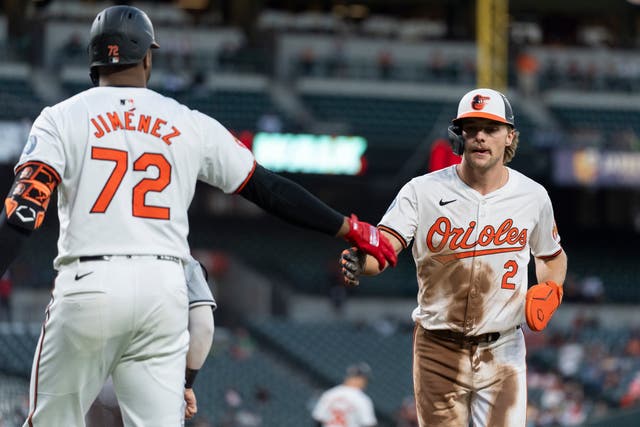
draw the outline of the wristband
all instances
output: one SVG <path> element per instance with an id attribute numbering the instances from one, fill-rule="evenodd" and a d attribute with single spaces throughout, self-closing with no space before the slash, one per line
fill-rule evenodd
<path id="1" fill-rule="evenodd" d="M 185 388 L 189 389 L 192 388 L 196 377 L 199 370 L 195 369 L 186 368 L 185 379 Z"/>

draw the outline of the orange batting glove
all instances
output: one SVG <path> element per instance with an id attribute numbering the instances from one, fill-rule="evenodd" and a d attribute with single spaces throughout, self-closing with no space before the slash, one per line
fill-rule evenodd
<path id="1" fill-rule="evenodd" d="M 558 286 L 554 281 L 545 281 L 547 282 L 537 284 L 528 289 L 526 296 L 525 313 L 527 323 L 530 329 L 534 331 L 540 331 L 545 329 L 552 316 L 560 305 L 563 295 L 562 287 Z"/>

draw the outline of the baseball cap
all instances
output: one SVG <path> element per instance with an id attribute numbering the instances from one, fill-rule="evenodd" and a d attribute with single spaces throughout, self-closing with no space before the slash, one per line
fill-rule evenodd
<path id="1" fill-rule="evenodd" d="M 360 376 L 370 378 L 372 372 L 371 368 L 367 363 L 363 362 L 358 362 L 360 363 L 353 364 L 347 367 L 346 373 L 346 377 L 351 377 Z"/>
<path id="2" fill-rule="evenodd" d="M 458 107 L 458 113 L 456 118 L 452 120 L 454 125 L 459 125 L 462 119 L 471 118 L 475 117 L 488 119 L 515 126 L 514 115 L 510 104 L 505 95 L 495 90 L 486 88 L 477 88 L 465 94 L 460 101 Z"/>

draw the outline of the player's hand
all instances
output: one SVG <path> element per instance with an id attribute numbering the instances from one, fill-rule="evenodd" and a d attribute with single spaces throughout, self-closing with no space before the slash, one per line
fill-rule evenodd
<path id="1" fill-rule="evenodd" d="M 197 402 L 195 394 L 192 388 L 184 388 L 184 399 L 186 404 L 185 409 L 185 420 L 189 420 L 198 412 L 197 406 Z"/>
<path id="2" fill-rule="evenodd" d="M 387 260 L 391 266 L 395 266 L 397 262 L 397 255 L 392 245 L 385 236 L 381 234 L 377 228 L 367 222 L 359 221 L 356 215 L 352 214 L 348 221 L 349 223 L 349 232 L 343 236 L 349 242 L 366 254 L 372 255 L 378 261 L 379 269 L 384 270 Z"/>
<path id="3" fill-rule="evenodd" d="M 562 300 L 563 292 L 562 287 L 558 286 L 554 281 L 548 281 L 546 282 L 537 284 L 528 289 L 526 296 L 525 311 L 525 315 L 527 323 L 530 329 L 534 331 L 540 331 L 544 329 L 559 306 Z"/>
<path id="4" fill-rule="evenodd" d="M 351 287 L 355 287 L 359 285 L 359 278 L 363 271 L 366 259 L 366 255 L 355 247 L 346 249 L 341 253 L 340 260 L 341 271 L 346 285 Z"/>

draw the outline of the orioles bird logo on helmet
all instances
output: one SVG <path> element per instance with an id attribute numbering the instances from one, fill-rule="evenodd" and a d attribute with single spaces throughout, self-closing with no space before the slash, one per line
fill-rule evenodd
<path id="1" fill-rule="evenodd" d="M 490 97 L 477 94 L 479 95 L 475 95 L 472 99 L 471 105 L 474 110 L 483 110 L 486 105 L 486 101 L 490 101 Z"/>

